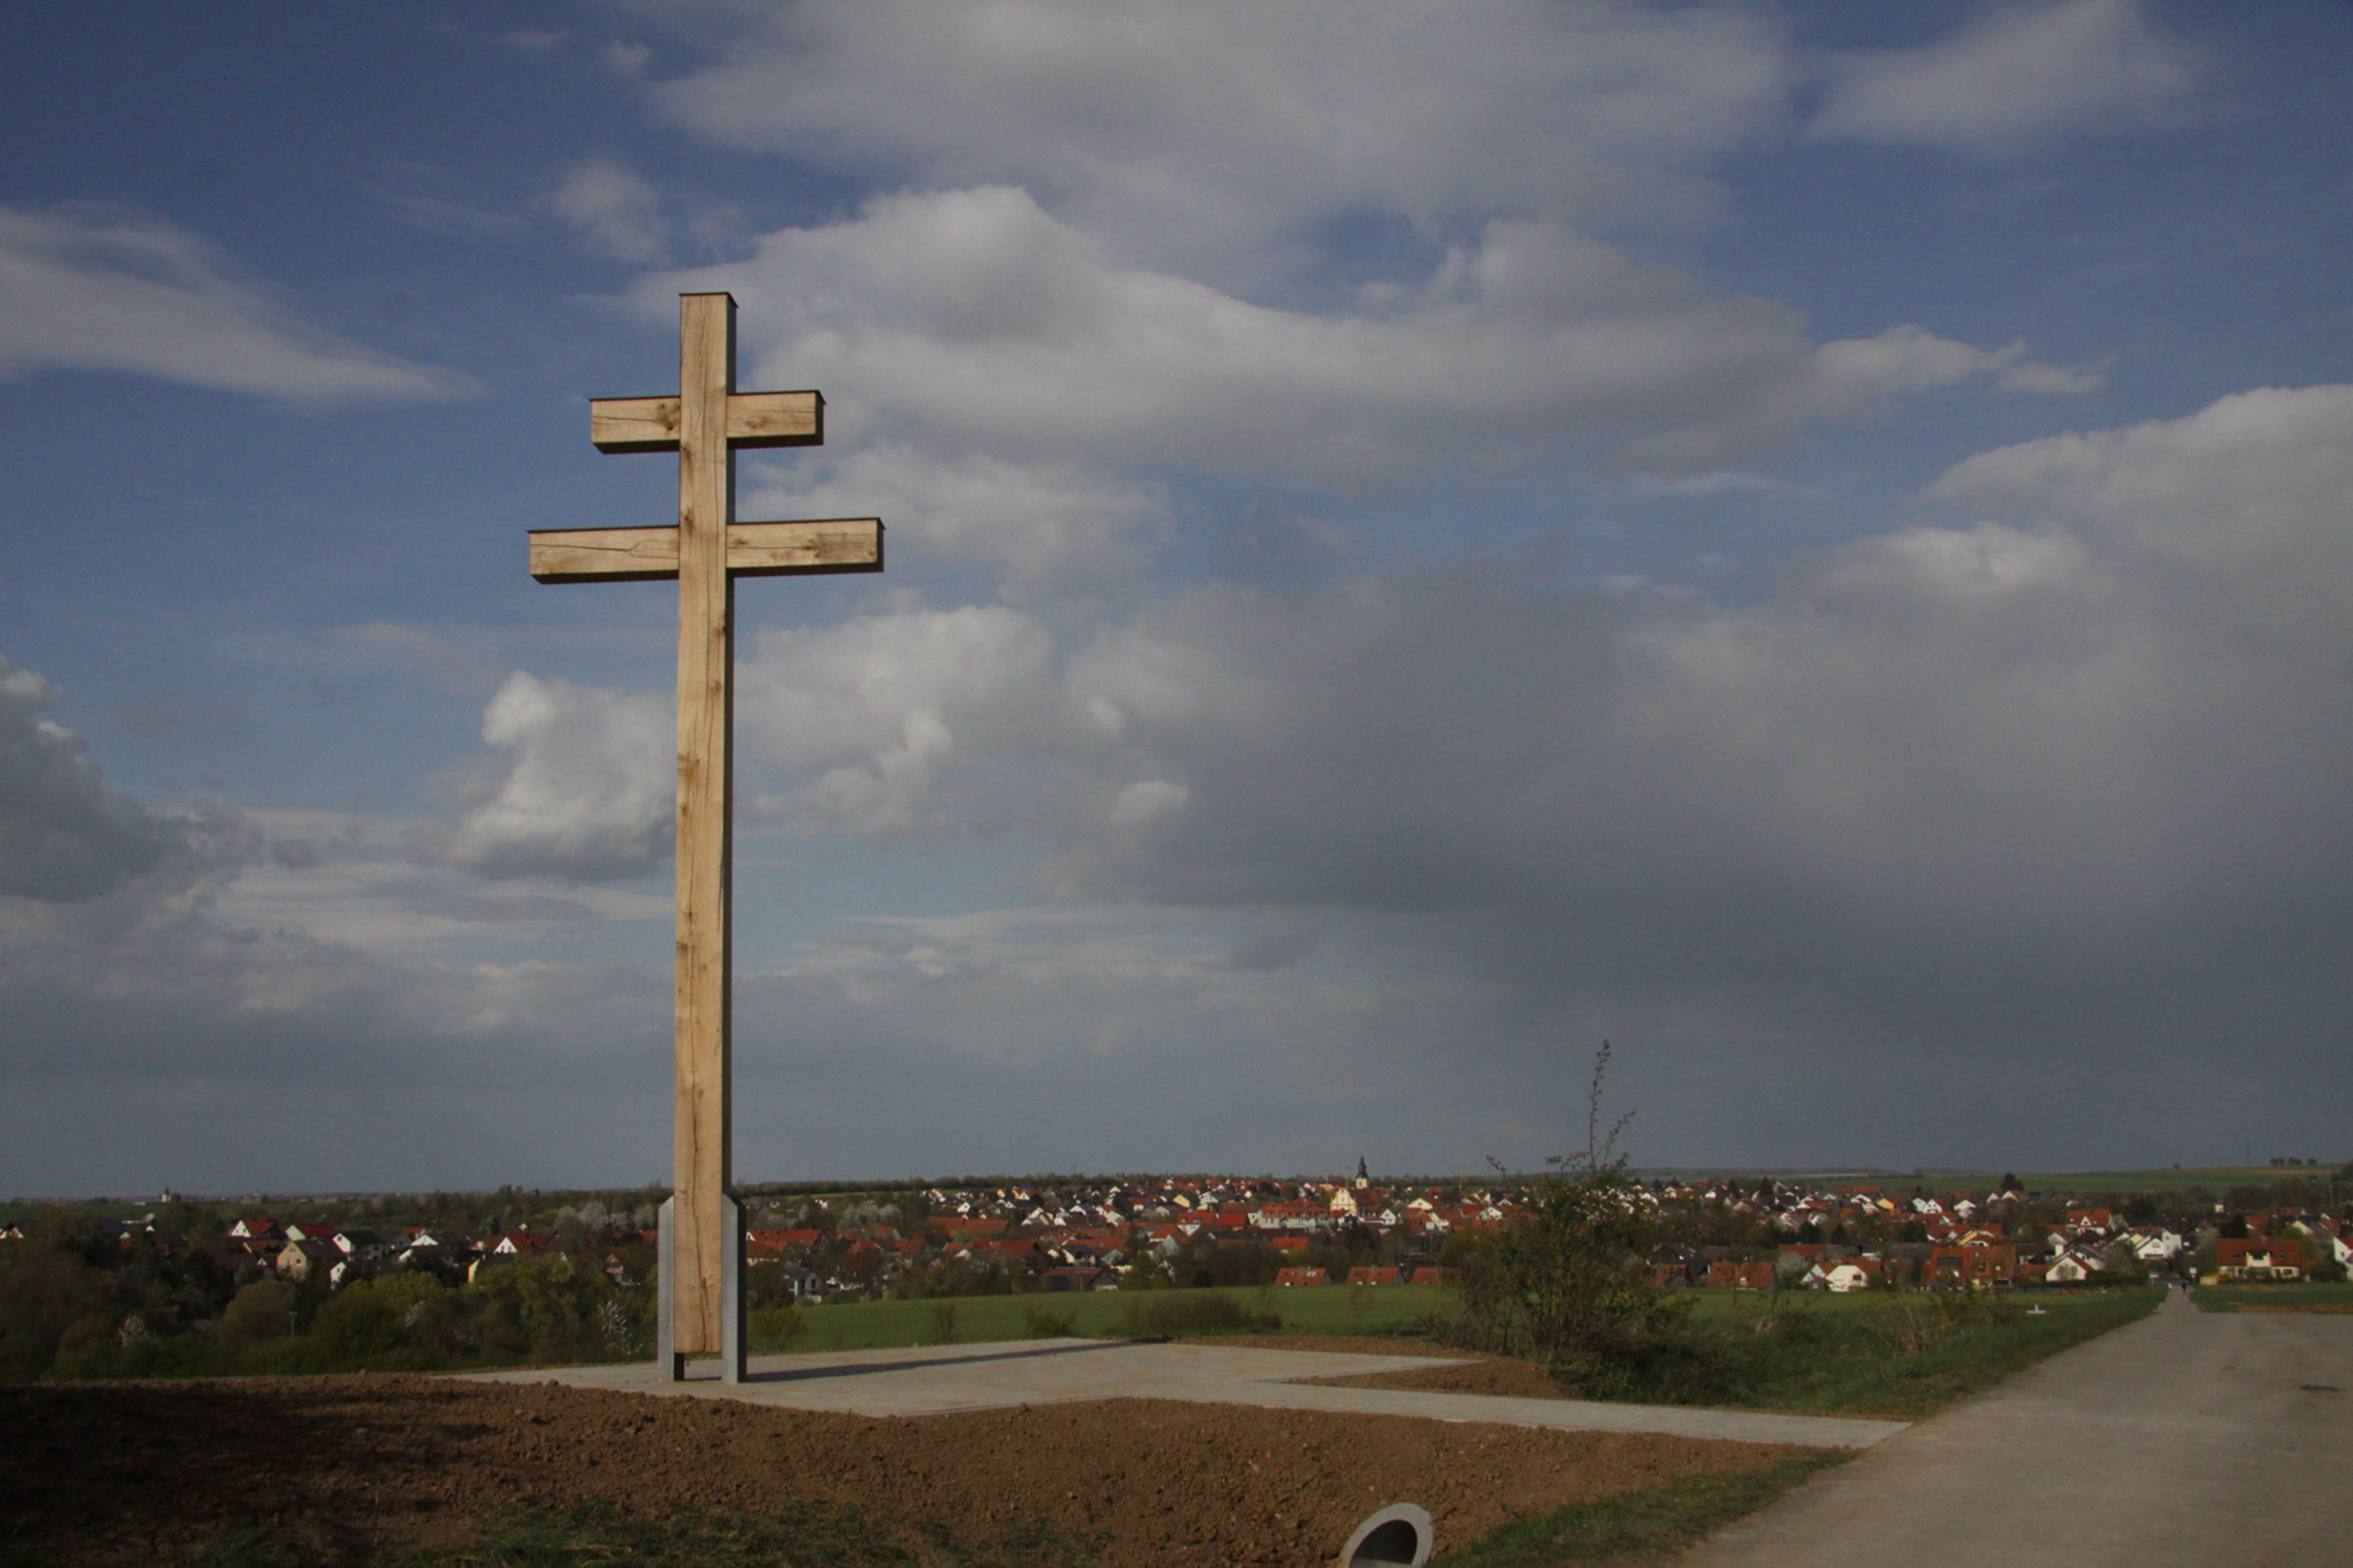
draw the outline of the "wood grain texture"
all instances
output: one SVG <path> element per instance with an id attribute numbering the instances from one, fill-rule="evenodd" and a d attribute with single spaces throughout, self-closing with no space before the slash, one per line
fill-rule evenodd
<path id="1" fill-rule="evenodd" d="M 603 453 L 671 451 L 678 449 L 682 401 L 677 396 L 663 397 L 591 400 L 591 442 Z"/>
<path id="2" fill-rule="evenodd" d="M 726 568 L 733 576 L 763 576 L 882 571 L 883 567 L 883 528 L 878 518 L 738 522 L 727 528 Z M 665 580 L 675 576 L 678 569 L 678 529 L 670 527 L 534 531 L 530 535 L 530 574 L 542 583 Z"/>
<path id="3" fill-rule="evenodd" d="M 529 536 L 529 567 L 532 577 L 543 584 L 591 581 L 643 581 L 669 579 L 676 576 L 678 555 L 676 527 L 533 531 Z"/>
<path id="4" fill-rule="evenodd" d="M 797 575 L 882 571 L 884 566 L 883 527 L 879 519 L 837 519 L 733 524 L 727 531 L 727 569 L 732 576 Z"/>
<path id="5" fill-rule="evenodd" d="M 677 882 L 674 1178 L 681 1219 L 675 1350 L 684 1353 L 724 1352 L 721 1342 L 724 1193 L 731 1177 L 729 898 L 732 864 L 732 583 L 725 569 L 726 536 L 733 500 L 727 425 L 733 369 L 733 300 L 723 294 L 681 297 L 679 550 Z"/>
<path id="6" fill-rule="evenodd" d="M 731 446 L 738 449 L 822 445 L 824 399 L 816 390 L 781 393 L 732 394 L 727 403 L 727 437 Z"/>

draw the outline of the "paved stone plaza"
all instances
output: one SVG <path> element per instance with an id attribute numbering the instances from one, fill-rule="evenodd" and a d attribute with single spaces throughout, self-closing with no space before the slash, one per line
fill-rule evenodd
<path id="1" fill-rule="evenodd" d="M 718 1380 L 716 1363 L 703 1363 L 684 1384 L 661 1380 L 651 1363 L 474 1374 L 483 1378 L 698 1397 L 731 1398 L 763 1405 L 873 1415 L 918 1415 L 1122 1397 L 1143 1397 L 1572 1430 L 1642 1433 L 1839 1448 L 1865 1448 L 1905 1429 L 1904 1423 L 1591 1402 L 1324 1385 L 1299 1381 L 1454 1365 L 1449 1359 L 1070 1339 L 754 1357 L 748 1380 L 732 1386 Z"/>

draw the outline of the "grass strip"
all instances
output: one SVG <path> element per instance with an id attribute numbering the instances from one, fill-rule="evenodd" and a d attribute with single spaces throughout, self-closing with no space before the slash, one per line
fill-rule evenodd
<path id="1" fill-rule="evenodd" d="M 1442 1549 L 1447 1568 L 1557 1568 L 1561 1564 L 1635 1562 L 1667 1557 L 1689 1548 L 1712 1531 L 1759 1510 L 1811 1477 L 1852 1457 L 1845 1454 L 1827 1454 L 1788 1460 L 1766 1469 L 1739 1474 L 1700 1475 L 1514 1521 L 1460 1550 Z"/>
<path id="2" fill-rule="evenodd" d="M 1755 1380 L 1734 1403 L 1749 1407 L 1826 1415 L 1867 1415 L 1917 1419 L 1993 1386 L 2042 1361 L 2147 1316 L 2163 1300 L 2161 1289 L 2143 1289 L 2023 1301 L 2013 1297 L 1985 1300 L 1940 1336 L 1908 1338 L 1910 1315 L 1936 1298 L 1883 1298 L 1873 1315 L 1782 1323 L 1757 1339 Z"/>
<path id="3" fill-rule="evenodd" d="M 2193 1305 L 2208 1313 L 2230 1313 L 2250 1308 L 2288 1311 L 2304 1310 L 2342 1311 L 2353 1308 L 2353 1284 L 2324 1282 L 2299 1282 L 2295 1283 L 2201 1286 L 2190 1291 Z"/>

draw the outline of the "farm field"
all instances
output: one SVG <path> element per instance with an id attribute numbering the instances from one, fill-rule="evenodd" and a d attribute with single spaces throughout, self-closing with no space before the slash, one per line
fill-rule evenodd
<path id="1" fill-rule="evenodd" d="M 2259 1166 L 2066 1172 L 2013 1172 L 2029 1191 L 2059 1194 L 2094 1196 L 2146 1194 L 2162 1203 L 2196 1188 L 2220 1195 L 2233 1188 L 2250 1186 L 2268 1187 L 2282 1184 L 2316 1184 L 2326 1191 L 2336 1173 L 2336 1166 Z M 1985 1172 L 1920 1177 L 1889 1177 L 1881 1184 L 1889 1190 L 1922 1185 L 1936 1191 L 1992 1189 L 2005 1173 Z"/>
<path id="2" fill-rule="evenodd" d="M 410 1568 L 572 1563 L 785 1564 L 804 1568 L 1108 1568 L 1149 1562 L 1191 1568 L 1310 1568 L 1331 1562 L 1353 1524 L 1384 1503 L 1409 1499 L 1430 1510 L 1446 1548 L 1463 1549 L 1531 1514 L 1564 1530 L 1581 1519 L 1650 1542 L 1746 1511 L 1836 1457 L 1765 1445 L 1640 1434 L 1583 1433 L 1134 1399 L 888 1420 L 693 1399 L 394 1375 L 0 1387 L 0 1425 L 26 1437 L 0 1451 L 0 1563 L 237 1568 Z"/>

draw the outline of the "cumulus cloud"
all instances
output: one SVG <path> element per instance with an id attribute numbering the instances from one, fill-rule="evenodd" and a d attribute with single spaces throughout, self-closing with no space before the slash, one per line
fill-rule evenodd
<path id="1" fill-rule="evenodd" d="M 944 455 L 886 439 L 833 457 L 811 459 L 747 490 L 739 511 L 744 518 L 882 515 L 894 540 L 926 560 L 980 567 L 997 573 L 1006 593 L 1017 600 L 1033 600 L 1056 588 L 1095 585 L 1140 565 L 1168 528 L 1167 501 L 1157 487 L 1108 477 L 1075 462 L 1050 459 L 1021 464 L 984 451 Z"/>
<path id="2" fill-rule="evenodd" d="M 651 264 L 667 260 L 669 226 L 662 212 L 659 195 L 649 183 L 627 165 L 607 158 L 594 158 L 575 165 L 546 198 L 547 208 L 571 226 L 585 246 L 596 252 L 632 264 Z"/>
<path id="3" fill-rule="evenodd" d="M 273 822 L 277 854 L 264 860 L 264 829 L 252 816 L 224 807 L 164 812 L 107 789 L 79 740 L 40 715 L 58 695 L 39 676 L 0 661 L 0 1065 L 11 1089 L 0 1101 L 0 1191 L 54 1194 L 184 1186 L 232 1190 L 293 1184 L 390 1187 L 414 1182 L 422 1157 L 459 1180 L 502 1181 L 517 1158 L 591 1180 L 632 1181 L 660 1166 L 668 985 L 657 972 L 577 953 L 458 964 L 387 957 L 385 890 L 345 901 L 356 943 L 324 939 L 303 925 L 346 892 L 355 825 L 332 820 Z M 611 896 L 530 889 L 467 902 L 463 889 L 423 886 L 413 867 L 403 879 L 417 921 L 543 928 L 643 910 L 611 908 Z M 534 1105 L 563 1105 L 561 1140 L 517 1139 L 500 1108 L 528 1083 Z M 628 1175 L 565 1146 L 584 1129 L 626 1157 Z"/>
<path id="4" fill-rule="evenodd" d="M 2019 519 L 1907 529 L 1834 552 L 1776 601 L 1752 610 L 1666 609 L 1646 618 L 1573 594 L 1500 592 L 1472 575 L 1377 586 L 1309 604 L 1232 589 L 1193 597 L 1096 642 L 1069 665 L 1073 699 L 1115 708 L 1131 764 L 1184 780 L 1192 804 L 1155 835 L 1098 842 L 1111 885 L 1183 901 L 1366 899 L 1394 902 L 1622 904 L 1621 871 L 1649 883 L 1647 917 L 1694 929 L 1702 909 L 1732 944 L 1765 889 L 1865 946 L 1951 930 L 2001 946 L 2031 933 L 2058 951 L 2172 920 L 2256 876 L 2305 886 L 2345 845 L 2329 800 L 2353 769 L 2341 685 L 2353 646 L 2353 556 L 2340 520 L 2352 411 L 2341 388 L 2234 398 L 2189 419 L 2010 448 L 1961 464 L 1936 489 L 1947 500 L 2004 500 Z"/>
<path id="5" fill-rule="evenodd" d="M 203 237 L 162 220 L 101 205 L 76 203 L 42 210 L 0 206 L 0 379 L 54 370 L 121 372 L 235 392 L 301 401 L 411 401 L 469 396 L 479 389 L 461 375 L 384 354 L 307 326 L 268 288 L 242 276 L 229 259 Z"/>
<path id="6" fill-rule="evenodd" d="M 2327 387 L 2235 396 L 2189 417 L 2005 447 L 1956 466 L 1926 500 L 1970 511 L 1863 539 L 1820 558 L 1767 603 L 1742 609 L 1550 589 L 1476 566 L 1287 595 L 1229 585 L 1193 592 L 1073 642 L 1010 610 L 892 613 L 777 638 L 758 655 L 764 760 L 798 781 L 770 816 L 812 833 L 1023 835 L 1044 851 L 1034 886 L 1069 908 L 1184 911 L 1202 921 L 1182 963 L 1121 984 L 1133 1049 L 1218 988 L 1214 973 L 1282 973 L 1291 1034 L 1318 1051 L 1381 1037 L 1413 1062 L 1536 1072 L 1563 1032 L 1619 1030 L 1670 1061 L 1768 1090 L 1757 1052 L 1817 1064 L 1831 1121 L 1873 1111 L 1920 1071 L 1986 1074 L 2064 1091 L 2047 1062 L 2182 1086 L 2228 1018 L 2274 1089 L 2326 1079 L 2308 1031 L 2353 1005 L 2333 935 L 2353 921 L 2342 872 L 2353 852 L 2340 802 L 2353 777 L 2353 549 L 2341 502 L 2353 478 L 2353 389 Z M 976 1017 L 1017 991 L 1082 1037 L 1103 995 L 1046 963 L 964 941 L 913 959 L 811 960 L 790 970 L 797 996 L 836 990 L 879 1008 L 868 1030 Z M 1271 971 L 1219 962 L 1212 930 L 1281 917 L 1314 924 Z M 1767 1149 L 1728 1098 L 1683 1095 L 1676 1126 L 1701 1149 Z M 1973 1127 L 2026 1140 L 2081 1135 L 1987 1101 Z M 1918 1146 L 1908 1131 L 1870 1143 L 1890 1159 Z M 1821 1147 L 1821 1113 L 1779 1147 Z"/>
<path id="7" fill-rule="evenodd" d="M 2141 0 L 2059 0 L 1998 6 L 1948 37 L 1917 48 L 1852 53 L 1831 62 L 1830 82 L 1812 128 L 1818 135 L 1968 147 L 2010 146 L 2052 132 L 2138 128 L 2181 111 L 2208 68 L 2196 48 L 2152 22 Z"/>
<path id="8" fill-rule="evenodd" d="M 1038 781 L 1015 758 L 1047 743 L 1067 722 L 1053 685 L 1054 637 L 1033 617 L 997 605 L 948 610 L 884 610 L 830 627 L 764 630 L 739 673 L 738 720 L 743 739 L 759 760 L 798 775 L 796 790 L 754 799 L 752 817 L 800 832 L 844 832 L 877 842 L 992 833 L 1036 818 Z"/>
<path id="9" fill-rule="evenodd" d="M 1499 220 L 1442 262 L 1414 302 L 1328 316 L 1257 305 L 1173 275 L 1117 266 L 1096 240 L 1043 211 L 1024 191 L 1001 187 L 877 199 L 853 220 L 764 236 L 752 261 L 647 278 L 630 296 L 646 321 L 671 321 L 681 289 L 728 288 L 743 301 L 762 377 L 841 389 L 834 420 L 849 439 L 907 431 L 936 450 L 986 450 L 1004 459 L 1149 464 L 1250 473 L 1357 491 L 1453 461 L 1479 464 L 1601 440 L 1634 467 L 1683 472 L 1785 443 L 1800 425 L 1881 396 L 2016 368 L 2018 350 L 1987 353 L 1908 326 L 1858 343 L 1810 344 L 1795 312 L 1761 300 L 1710 298 L 1688 278 L 1547 224 Z"/>
<path id="10" fill-rule="evenodd" d="M 211 847 L 209 836 L 196 819 L 164 816 L 104 787 L 101 775 L 79 737 L 39 715 L 58 700 L 58 689 L 34 671 L 13 667 L 0 657 L 0 896 L 60 902 L 84 900 L 112 890 L 169 861 L 185 859 Z"/>
<path id="11" fill-rule="evenodd" d="M 1110 239 L 1120 255 L 1231 283 L 1313 249 L 1324 226 L 1370 213 L 1440 232 L 1504 213 L 1551 218 L 1686 215 L 1705 199 L 1689 170 L 1751 137 L 1778 117 L 1790 66 L 1781 37 L 1763 19 L 1720 9 L 1495 0 L 1440 6 L 1398 0 L 1356 4 L 1113 8 L 1010 0 L 944 8 L 894 0 L 848 13 L 795 6 L 749 25 L 718 63 L 668 86 L 662 100 L 680 121 L 712 138 L 947 187 L 1005 183 L 1034 190 L 1060 216 Z"/>
<path id="12" fill-rule="evenodd" d="M 586 881 L 617 880 L 649 874 L 665 863 L 672 849 L 676 774 L 674 713 L 666 700 L 537 678 L 520 670 L 509 678 L 483 710 L 481 738 L 500 755 L 494 776 L 469 787 L 474 799 L 453 829 L 428 843 L 430 858 L 492 877 L 541 877 Z"/>

